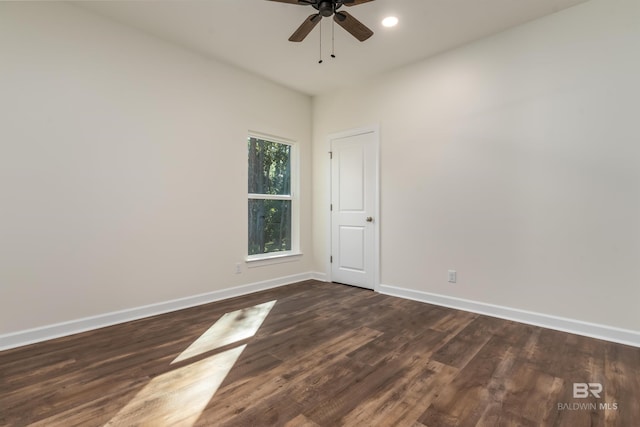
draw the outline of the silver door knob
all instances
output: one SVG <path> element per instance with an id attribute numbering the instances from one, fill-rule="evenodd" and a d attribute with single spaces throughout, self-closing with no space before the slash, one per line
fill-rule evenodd
<path id="1" fill-rule="evenodd" d="M 370 217 L 366 217 L 366 221 L 369 222 L 373 222 L 373 217 L 369 216 Z"/>

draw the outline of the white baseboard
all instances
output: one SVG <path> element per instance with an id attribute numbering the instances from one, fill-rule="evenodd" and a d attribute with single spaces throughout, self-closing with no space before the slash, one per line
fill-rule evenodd
<path id="1" fill-rule="evenodd" d="M 8 334 L 0 335 L 0 351 L 87 331 L 165 313 L 261 291 L 311 279 L 321 281 L 327 281 L 326 273 L 310 272 L 273 279 L 173 300 L 74 320 Z M 640 347 L 640 332 L 517 309 L 420 291 L 380 284 L 378 291 L 383 294 L 491 316 L 533 325 L 638 347 Z"/>
<path id="2" fill-rule="evenodd" d="M 640 331 L 630 330 L 549 315 L 501 306 L 453 297 L 381 284 L 378 291 L 383 294 L 417 301 L 476 313 L 523 323 L 576 334 L 637 347 L 640 347 Z"/>
<path id="3" fill-rule="evenodd" d="M 103 314 L 50 325 L 8 334 L 0 335 L 0 351 L 74 334 L 165 313 L 226 299 L 316 278 L 317 273 L 302 273 L 225 289 L 173 300 Z"/>
<path id="4" fill-rule="evenodd" d="M 311 274 L 311 278 L 314 280 L 325 282 L 327 282 L 328 281 L 327 274 L 322 272 L 312 272 Z"/>

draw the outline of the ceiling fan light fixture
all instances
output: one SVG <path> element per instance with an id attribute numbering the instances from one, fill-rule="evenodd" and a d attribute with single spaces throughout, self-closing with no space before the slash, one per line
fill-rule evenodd
<path id="1" fill-rule="evenodd" d="M 399 21 L 397 17 L 393 16 L 388 16 L 382 20 L 382 25 L 385 27 L 389 27 L 387 28 L 393 27 L 397 25 Z"/>

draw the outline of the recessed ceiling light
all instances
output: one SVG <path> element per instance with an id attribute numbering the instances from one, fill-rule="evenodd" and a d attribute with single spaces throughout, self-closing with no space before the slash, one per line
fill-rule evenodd
<path id="1" fill-rule="evenodd" d="M 389 16 L 389 17 L 384 18 L 382 22 L 382 25 L 386 27 L 393 27 L 397 25 L 398 23 L 398 18 L 393 16 Z"/>

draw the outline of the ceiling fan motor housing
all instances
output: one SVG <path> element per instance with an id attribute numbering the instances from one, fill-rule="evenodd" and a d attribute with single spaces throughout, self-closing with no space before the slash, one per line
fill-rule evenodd
<path id="1" fill-rule="evenodd" d="M 334 2 L 330 1 L 320 1 L 317 6 L 317 8 L 320 14 L 324 17 L 328 17 L 334 14 L 335 8 Z"/>

